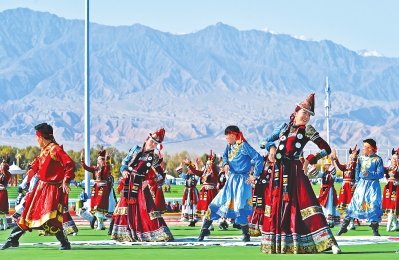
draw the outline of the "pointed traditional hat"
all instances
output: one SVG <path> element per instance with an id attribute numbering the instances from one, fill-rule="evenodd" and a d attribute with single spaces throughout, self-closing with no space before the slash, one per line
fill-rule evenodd
<path id="1" fill-rule="evenodd" d="M 315 105 L 314 100 L 314 93 L 311 93 L 308 98 L 299 104 L 295 104 L 297 105 L 296 111 L 297 111 L 302 108 L 303 109 L 308 112 L 313 116 L 315 115 L 314 110 Z"/>
<path id="2" fill-rule="evenodd" d="M 149 136 L 153 141 L 159 144 L 163 142 L 165 134 L 165 130 L 166 129 L 162 128 L 157 131 L 153 133 L 150 133 Z"/>

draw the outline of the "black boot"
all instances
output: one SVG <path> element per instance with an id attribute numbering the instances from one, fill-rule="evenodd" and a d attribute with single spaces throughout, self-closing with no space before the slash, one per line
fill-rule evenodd
<path id="1" fill-rule="evenodd" d="M 26 232 L 17 225 L 16 224 L 12 231 L 9 237 L 6 242 L 0 249 L 0 250 L 4 250 L 10 247 L 18 247 L 19 245 L 19 241 L 18 241 L 21 236 Z"/>
<path id="2" fill-rule="evenodd" d="M 378 231 L 379 223 L 377 222 L 371 222 L 371 225 L 370 225 L 373 231 L 373 235 L 376 236 L 380 236 L 380 235 Z"/>
<path id="3" fill-rule="evenodd" d="M 108 235 L 112 235 L 112 232 L 114 224 L 114 219 L 112 219 L 110 223 L 109 230 L 108 231 Z"/>
<path id="4" fill-rule="evenodd" d="M 225 220 L 219 224 L 219 229 L 222 230 L 227 230 L 228 226 L 227 222 Z"/>
<path id="5" fill-rule="evenodd" d="M 69 250 L 71 249 L 71 245 L 67 238 L 63 232 L 64 231 L 60 231 L 56 233 L 56 237 L 57 239 L 61 244 L 61 246 L 59 250 Z"/>
<path id="6" fill-rule="evenodd" d="M 350 220 L 346 218 L 344 218 L 340 229 L 337 233 L 336 235 L 339 236 L 342 234 L 347 232 L 347 228 L 350 222 Z"/>
<path id="7" fill-rule="evenodd" d="M 247 224 L 243 225 L 241 225 L 241 228 L 243 236 L 242 241 L 245 242 L 249 242 L 250 240 L 249 225 Z"/>
<path id="8" fill-rule="evenodd" d="M 202 225 L 199 237 L 198 236 L 198 241 L 203 241 L 203 240 L 205 236 L 209 236 L 210 234 L 209 228 L 212 223 L 212 220 L 206 219 L 204 219 L 203 225 Z"/>
<path id="9" fill-rule="evenodd" d="M 95 221 L 97 220 L 96 216 L 93 216 L 92 220 L 90 222 L 90 226 L 93 230 L 95 228 L 94 225 L 95 225 Z"/>
<path id="10" fill-rule="evenodd" d="M 187 226 L 191 227 L 195 227 L 195 223 L 197 222 L 193 221 L 190 221 L 189 225 Z"/>

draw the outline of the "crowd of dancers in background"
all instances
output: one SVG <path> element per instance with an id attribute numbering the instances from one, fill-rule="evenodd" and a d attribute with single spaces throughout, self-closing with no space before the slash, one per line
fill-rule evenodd
<path id="1" fill-rule="evenodd" d="M 309 122 L 310 116 L 314 115 L 314 93 L 296 106 L 289 121 L 278 126 L 267 136 L 259 141 L 259 147 L 266 150 L 265 156 L 261 156 L 245 139 L 243 134 L 237 126 L 229 126 L 224 130 L 227 144 L 217 166 L 216 155 L 211 151 L 205 164 L 200 160 L 180 159 L 180 165 L 176 170 L 186 183 L 182 201 L 182 212 L 181 221 L 187 221 L 191 227 L 202 217 L 202 224 L 198 241 L 203 241 L 213 230 L 213 221 L 219 220 L 219 229 L 224 230 L 228 228 L 228 221 L 243 231 L 242 241 L 247 242 L 254 236 L 261 236 L 261 251 L 268 254 L 277 253 L 315 253 L 331 250 L 335 254 L 342 253 L 330 228 L 341 224 L 340 230 L 334 235 L 339 236 L 355 228 L 353 221 L 369 221 L 373 236 L 379 236 L 379 224 L 383 215 L 387 216 L 388 222 L 387 231 L 396 230 L 399 202 L 396 197 L 399 191 L 398 149 L 393 149 L 389 166 L 384 167 L 382 158 L 378 156 L 376 142 L 370 138 L 363 140 L 363 154 L 356 146 L 349 150 L 348 164 L 340 164 L 336 153 Z M 112 240 L 133 242 L 138 241 L 172 241 L 173 236 L 161 214 L 167 209 L 162 189 L 166 173 L 161 152 L 166 130 L 162 128 L 149 134 L 143 144 L 132 147 L 124 160 L 120 169 L 122 177 L 115 192 L 113 178 L 111 174 L 110 154 L 102 149 L 99 154 L 96 166 L 86 166 L 82 152 L 81 159 L 82 167 L 93 174 L 94 184 L 91 190 L 90 210 L 82 205 L 87 199 L 83 194 L 79 201 L 79 214 L 88 220 L 93 229 L 97 221 L 97 229 L 105 230 L 104 220 L 110 218 L 109 234 Z M 26 197 L 17 199 L 18 204 L 14 217 L 16 224 L 7 240 L 2 246 L 1 250 L 19 246 L 19 239 L 27 230 L 38 229 L 42 234 L 53 235 L 60 241 L 62 250 L 72 249 L 67 236 L 79 232 L 68 211 L 69 182 L 74 179 L 75 163 L 54 140 L 52 127 L 44 123 L 35 127 L 37 140 L 42 152 L 32 163 L 21 188 L 27 190 Z M 9 177 L 7 157 L 3 159 L 0 178 L 0 203 L 7 195 L 6 189 Z M 338 196 L 333 186 L 337 168 L 343 172 L 343 182 Z M 317 153 L 304 156 L 303 149 L 310 140 L 320 148 Z M 320 192 L 316 198 L 308 177 L 322 179 Z M 8 211 L 8 200 L 6 209 L 0 204 L 0 224 L 7 225 L 3 218 Z M 388 182 L 381 193 L 379 180 L 385 176 Z M 315 165 L 324 159 L 324 171 L 317 170 Z M 115 193 L 121 194 L 118 202 Z M 202 187 L 197 190 L 198 182 Z"/>

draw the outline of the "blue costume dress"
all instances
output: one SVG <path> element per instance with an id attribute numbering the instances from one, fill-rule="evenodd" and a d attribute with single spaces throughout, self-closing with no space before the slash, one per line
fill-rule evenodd
<path id="1" fill-rule="evenodd" d="M 223 155 L 223 168 L 227 163 L 230 167 L 229 169 L 228 178 L 225 186 L 219 192 L 210 204 L 206 216 L 209 216 L 211 220 L 216 220 L 221 217 L 228 218 L 236 218 L 235 223 L 240 224 L 248 224 L 248 217 L 253 213 L 252 194 L 252 189 L 251 185 L 244 182 L 249 178 L 249 174 L 251 171 L 251 158 L 254 162 L 254 176 L 259 177 L 263 167 L 263 157 L 245 141 L 239 144 L 237 143 L 227 145 Z"/>
<path id="2" fill-rule="evenodd" d="M 358 160 L 358 163 L 356 167 L 356 188 L 349 206 L 345 210 L 347 218 L 367 219 L 369 223 L 373 221 L 380 222 L 383 211 L 382 213 L 382 198 L 379 180 L 384 177 L 384 173 L 383 160 L 375 153 L 369 156 L 365 155 L 361 155 Z"/>

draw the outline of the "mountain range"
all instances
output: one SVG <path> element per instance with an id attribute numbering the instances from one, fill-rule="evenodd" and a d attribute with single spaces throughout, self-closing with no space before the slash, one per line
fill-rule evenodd
<path id="1" fill-rule="evenodd" d="M 370 56 L 372 52 L 357 52 L 328 40 L 314 41 L 268 31 L 252 30 L 242 31 L 221 22 L 192 33 L 178 35 L 159 31 L 140 24 L 114 27 L 91 23 L 89 43 L 90 53 L 90 101 L 91 145 L 108 144 L 123 150 L 143 141 L 149 133 L 163 126 L 166 130 L 164 151 L 173 152 L 185 150 L 199 154 L 213 150 L 219 153 L 225 148 L 224 131 L 225 127 L 232 124 L 238 125 L 251 145 L 257 148 L 257 142 L 282 122 L 287 122 L 297 103 L 301 102 L 311 93 L 316 93 L 316 114 L 310 123 L 326 138 L 326 119 L 324 115 L 325 82 L 327 76 L 331 87 L 330 144 L 334 147 L 344 149 L 362 144 L 363 139 L 371 137 L 376 139 L 379 147 L 387 150 L 399 147 L 399 136 L 397 132 L 399 125 L 399 59 L 380 56 Z M 4 145 L 23 146 L 35 143 L 33 126 L 46 121 L 54 126 L 57 141 L 64 144 L 67 150 L 78 150 L 84 147 L 84 20 L 68 20 L 46 12 L 39 12 L 24 8 L 18 8 L 0 12 L 0 85 L 2 92 L 0 96 L 0 142 Z"/>

